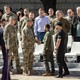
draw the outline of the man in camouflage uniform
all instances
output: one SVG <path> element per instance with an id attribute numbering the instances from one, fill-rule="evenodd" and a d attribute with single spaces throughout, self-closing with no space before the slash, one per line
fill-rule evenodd
<path id="1" fill-rule="evenodd" d="M 56 16 L 55 20 L 54 18 L 52 22 L 53 26 L 53 30 L 54 30 L 56 23 L 60 21 L 61 23 L 62 21 L 63 27 L 62 28 L 65 33 L 65 54 L 67 51 L 67 46 L 68 38 L 68 34 L 70 30 L 70 25 L 68 20 L 63 17 L 63 12 L 61 10 L 57 10 L 56 12 Z"/>
<path id="2" fill-rule="evenodd" d="M 11 17 L 12 16 L 16 18 L 16 23 L 15 24 L 18 29 L 18 27 L 17 18 L 15 14 L 15 13 L 12 12 L 10 6 L 6 5 L 4 7 L 4 12 L 5 12 L 2 17 L 2 19 L 5 19 L 6 20 L 6 24 L 8 24 L 10 16 Z M 13 63 L 12 65 L 13 57 L 11 63 L 12 69 L 13 67 Z M 12 56 L 13 56 L 13 55 L 12 54 Z"/>
<path id="3" fill-rule="evenodd" d="M 22 32 L 23 27 L 24 29 L 25 23 L 27 21 L 29 13 L 29 10 L 25 8 L 24 11 L 24 15 L 20 20 L 19 26 L 20 24 L 19 29 L 20 35 L 23 35 L 21 34 Z"/>
<path id="4" fill-rule="evenodd" d="M 2 19 L 4 19 L 8 22 L 9 21 L 9 17 L 12 16 L 14 16 L 17 20 L 15 13 L 12 12 L 10 8 L 10 6 L 6 5 L 4 7 L 4 12 L 5 12 L 2 17 Z"/>
<path id="5" fill-rule="evenodd" d="M 34 37 L 33 33 L 31 29 L 32 25 L 32 20 L 28 19 L 26 23 L 26 26 L 23 28 L 22 33 L 22 44 L 23 58 L 23 75 L 30 75 L 32 70 L 33 59 L 34 45 Z"/>
<path id="6" fill-rule="evenodd" d="M 12 52 L 14 57 L 14 58 L 16 62 L 16 65 L 17 73 L 21 72 L 20 71 L 19 59 L 18 52 L 18 42 L 17 33 L 17 29 L 15 25 L 14 25 L 16 21 L 15 20 L 15 16 L 14 18 L 13 16 L 9 18 L 9 23 L 5 26 L 4 37 L 6 47 L 9 51 L 8 52 L 8 57 L 9 63 L 8 61 L 9 65 L 9 69 L 11 70 L 11 65 L 10 65 L 12 57 Z"/>

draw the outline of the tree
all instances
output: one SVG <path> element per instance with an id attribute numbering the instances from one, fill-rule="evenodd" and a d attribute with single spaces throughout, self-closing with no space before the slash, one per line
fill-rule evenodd
<path id="1" fill-rule="evenodd" d="M 56 0 L 41 0 L 42 3 L 46 13 L 48 13 L 48 9 L 51 8 L 55 9 L 53 10 L 56 11 Z"/>

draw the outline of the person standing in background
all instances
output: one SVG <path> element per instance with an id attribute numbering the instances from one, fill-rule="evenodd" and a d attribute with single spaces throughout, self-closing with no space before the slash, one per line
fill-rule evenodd
<path id="1" fill-rule="evenodd" d="M 37 41 L 41 41 L 42 42 L 45 32 L 44 31 L 44 27 L 46 24 L 50 24 L 50 21 L 47 16 L 44 16 L 44 9 L 42 8 L 40 8 L 38 12 L 39 14 L 39 16 L 35 18 L 34 25 L 34 30 L 35 40 Z"/>
<path id="2" fill-rule="evenodd" d="M 74 16 L 72 22 L 72 26 L 71 33 L 73 37 L 73 40 L 79 42 L 80 42 L 80 6 L 76 8 L 77 13 L 78 14 Z"/>
<path id="3" fill-rule="evenodd" d="M 54 21 L 52 21 L 53 27 L 53 32 L 55 28 L 55 24 L 60 21 L 61 21 L 63 25 L 62 28 L 65 33 L 65 54 L 67 51 L 67 46 L 68 38 L 68 34 L 70 30 L 70 25 L 68 20 L 63 17 L 63 12 L 61 10 L 57 10 L 56 13 L 56 18 L 52 20 Z"/>
<path id="4" fill-rule="evenodd" d="M 70 29 L 69 34 L 71 34 L 72 24 L 73 19 L 74 15 L 74 11 L 72 9 L 68 9 L 67 12 L 67 16 L 65 18 L 69 21 L 70 25 Z"/>

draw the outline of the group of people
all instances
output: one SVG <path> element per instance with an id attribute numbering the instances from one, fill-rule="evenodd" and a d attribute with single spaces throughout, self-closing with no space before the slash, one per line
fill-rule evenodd
<path id="1" fill-rule="evenodd" d="M 61 10 L 57 10 L 54 16 L 54 10 L 51 8 L 49 8 L 48 13 L 49 14 L 45 13 L 45 12 L 43 8 L 40 8 L 38 11 L 39 16 L 35 18 L 35 16 L 34 12 L 29 12 L 29 9 L 26 8 L 24 9 L 21 8 L 18 12 L 12 12 L 11 7 L 7 5 L 5 5 L 4 8 L 4 15 L 1 10 L 0 13 L 0 45 L 2 49 L 3 57 L 4 60 L 4 55 L 6 54 L 6 50 L 7 50 L 8 56 L 8 63 L 10 74 L 12 74 L 12 65 L 11 65 L 13 57 L 16 63 L 17 74 L 18 73 L 22 73 L 22 70 L 20 66 L 20 63 L 18 51 L 18 47 L 19 43 L 17 34 L 19 31 L 20 35 L 21 45 L 22 49 L 23 59 L 23 74 L 26 75 L 30 75 L 34 72 L 32 66 L 34 60 L 34 56 L 33 53 L 35 49 L 34 46 L 35 43 L 39 44 L 37 45 L 44 44 L 43 54 L 43 58 L 46 70 L 46 73 L 43 74 L 43 76 L 48 76 L 53 75 L 54 77 L 55 73 L 54 62 L 54 58 L 53 53 L 56 54 L 56 59 L 58 64 L 59 70 L 59 72 L 57 78 L 62 78 L 62 77 L 70 74 L 64 59 L 65 57 L 65 53 L 67 52 L 67 48 L 68 36 L 70 33 L 72 36 L 74 41 L 80 41 L 80 24 L 79 26 L 80 20 L 80 7 L 77 7 L 76 12 L 77 10 L 77 15 L 75 15 L 73 10 L 72 9 L 68 9 L 67 11 L 67 15 L 65 16 L 63 12 Z M 52 38 L 53 34 L 55 37 L 55 45 L 54 47 L 53 36 Z M 51 64 L 51 71 L 50 68 L 49 64 L 48 62 L 52 63 Z"/>

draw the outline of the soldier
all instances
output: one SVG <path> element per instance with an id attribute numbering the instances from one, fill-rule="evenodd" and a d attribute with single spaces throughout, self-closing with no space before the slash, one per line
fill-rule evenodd
<path id="1" fill-rule="evenodd" d="M 25 8 L 24 11 L 24 15 L 20 20 L 20 25 L 19 23 L 20 27 L 19 25 L 19 30 L 21 37 L 20 35 L 20 39 L 23 39 L 21 38 L 22 34 L 22 30 L 24 27 L 26 23 L 25 22 L 27 21 L 29 13 L 29 10 Z"/>
<path id="2" fill-rule="evenodd" d="M 49 14 L 48 17 L 50 19 L 50 23 L 51 27 L 50 30 L 53 31 L 53 28 L 52 21 L 55 17 L 53 8 L 49 8 L 48 13 Z M 52 31 L 52 33 L 53 33 L 53 32 Z"/>
<path id="3" fill-rule="evenodd" d="M 44 56 L 43 54 L 44 58 L 44 61 L 46 69 L 46 73 L 43 74 L 43 76 L 48 76 L 53 75 L 54 77 L 55 73 L 54 64 L 53 53 L 54 47 L 52 34 L 50 30 L 50 25 L 48 24 L 45 25 L 45 30 L 46 32 L 44 36 L 43 43 L 44 41 Z M 49 60 L 51 65 L 51 71 L 49 67 L 49 62 L 48 64 Z"/>
<path id="4" fill-rule="evenodd" d="M 68 34 L 70 30 L 70 25 L 68 20 L 63 17 L 63 12 L 61 10 L 57 10 L 56 12 L 56 16 L 55 20 L 54 18 L 52 22 L 53 26 L 53 30 L 55 28 L 55 24 L 60 21 L 62 22 L 63 26 L 62 28 L 65 33 L 65 54 L 67 51 L 67 46 L 68 38 Z"/>
<path id="5" fill-rule="evenodd" d="M 72 9 L 68 9 L 67 12 L 67 16 L 65 18 L 69 21 L 70 25 L 70 29 L 69 34 L 71 34 L 72 25 L 72 21 L 74 16 L 74 11 Z"/>
<path id="6" fill-rule="evenodd" d="M 26 23 L 26 26 L 23 28 L 22 33 L 22 44 L 23 58 L 23 67 L 24 67 L 23 71 L 23 75 L 30 75 L 32 70 L 33 59 L 34 45 L 34 37 L 33 33 L 31 29 L 33 22 L 32 24 L 32 20 L 28 19 Z"/>
<path id="7" fill-rule="evenodd" d="M 4 19 L 8 22 L 9 21 L 9 17 L 12 16 L 14 16 L 16 19 L 16 15 L 11 11 L 10 6 L 6 5 L 4 7 L 4 12 L 5 12 L 2 17 L 2 19 Z"/>
<path id="8" fill-rule="evenodd" d="M 16 62 L 16 65 L 17 73 L 20 73 L 21 70 L 20 69 L 19 61 L 18 50 L 18 42 L 17 33 L 17 29 L 15 25 L 14 25 L 16 21 L 15 22 L 15 17 L 11 16 L 9 19 L 9 23 L 5 26 L 4 37 L 6 48 L 9 50 L 8 53 L 9 67 L 10 71 L 11 69 L 11 65 L 10 65 L 12 57 L 12 52 L 14 57 L 14 58 Z"/>

